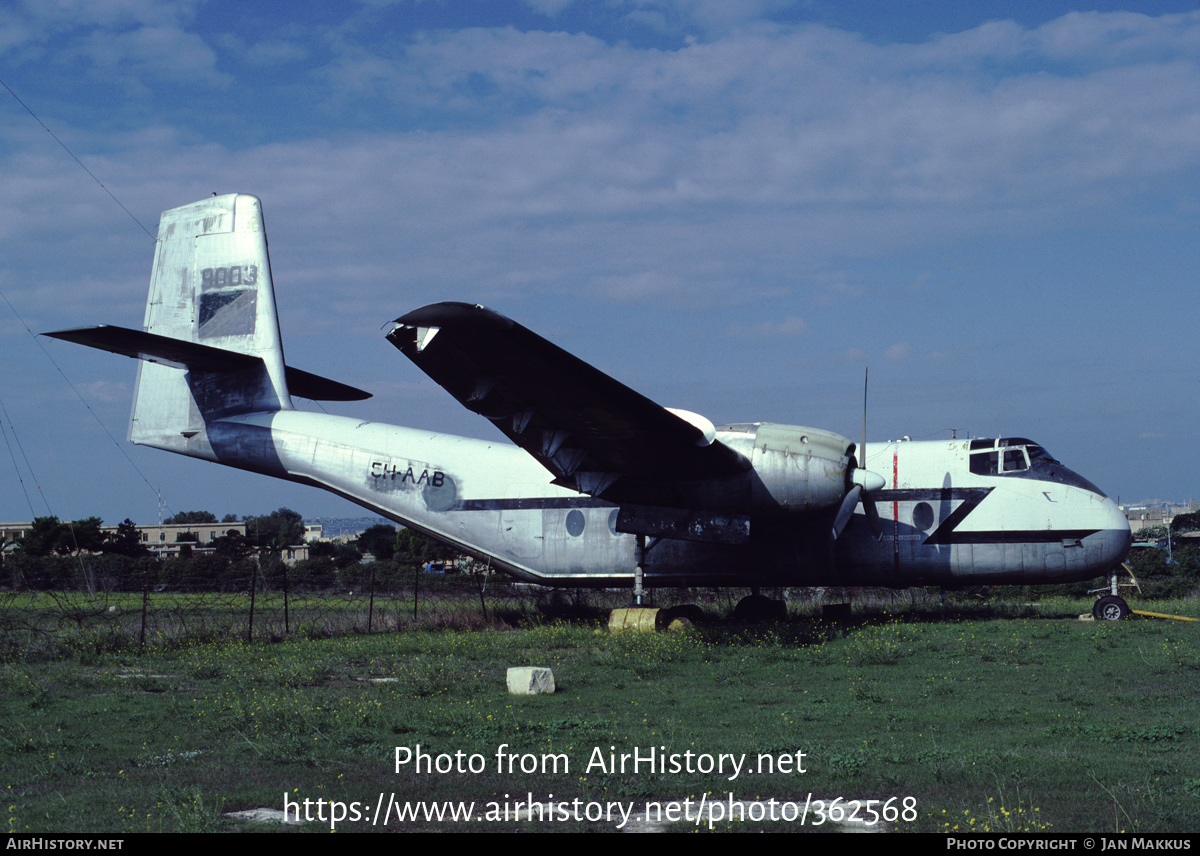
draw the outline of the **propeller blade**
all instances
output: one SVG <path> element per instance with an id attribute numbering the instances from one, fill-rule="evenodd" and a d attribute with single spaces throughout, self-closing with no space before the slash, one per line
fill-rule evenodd
<path id="1" fill-rule="evenodd" d="M 838 538 L 849 520 L 858 502 L 863 489 L 861 485 L 855 484 L 845 496 L 835 518 L 832 531 L 834 539 Z"/>

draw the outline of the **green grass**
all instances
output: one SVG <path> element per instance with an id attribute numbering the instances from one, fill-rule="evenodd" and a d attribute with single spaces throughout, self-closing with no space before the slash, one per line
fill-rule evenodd
<path id="1" fill-rule="evenodd" d="M 253 827 L 223 812 L 282 805 L 285 790 L 296 799 L 357 801 L 373 809 L 381 792 L 405 800 L 501 802 L 527 798 L 627 803 L 704 797 L 791 801 L 915 797 L 916 818 L 895 823 L 896 830 L 1194 831 L 1200 828 L 1200 628 L 1194 624 L 1141 620 L 1109 624 L 1072 620 L 1087 604 L 1064 601 L 1039 611 L 1056 617 L 998 618 L 975 607 L 904 606 L 857 615 L 853 626 L 841 629 L 802 612 L 784 624 L 749 626 L 715 623 L 688 634 L 611 636 L 596 622 L 468 632 L 415 631 L 263 643 L 220 642 L 108 648 L 71 630 L 71 645 L 12 648 L 0 671 L 0 759 L 10 832 L 213 831 Z M 710 773 L 586 770 L 596 753 L 606 757 L 633 749 L 780 757 L 803 752 L 806 772 L 726 776 Z M 396 746 L 429 753 L 483 757 L 482 772 L 423 773 L 395 765 Z M 609 822 L 393 822 L 389 829 L 536 829 L 613 831 Z M 514 665 L 550 666 L 559 686 L 554 696 L 508 696 L 504 671 Z M 570 771 L 496 771 L 500 745 L 526 760 L 565 754 Z M 795 828 L 794 823 L 718 824 L 724 830 Z M 1152 607 L 1197 614 L 1195 601 Z M 346 821 L 339 831 L 382 829 Z M 328 831 L 329 824 L 313 823 L 303 831 Z"/>

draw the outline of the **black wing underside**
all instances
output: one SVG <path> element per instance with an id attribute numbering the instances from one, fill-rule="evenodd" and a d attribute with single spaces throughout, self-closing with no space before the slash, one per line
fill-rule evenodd
<path id="1" fill-rule="evenodd" d="M 644 501 L 670 493 L 670 485 L 723 479 L 744 473 L 750 466 L 745 458 L 689 422 L 502 315 L 480 306 L 461 303 L 440 303 L 418 309 L 399 318 L 387 338 L 428 375 L 468 409 L 491 420 L 507 437 L 542 463 L 562 486 L 613 501 Z"/>

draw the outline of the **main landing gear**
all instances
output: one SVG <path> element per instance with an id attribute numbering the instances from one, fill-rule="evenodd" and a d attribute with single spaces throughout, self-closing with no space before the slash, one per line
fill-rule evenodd
<path id="1" fill-rule="evenodd" d="M 638 534 L 636 538 L 633 601 L 627 607 L 615 609 L 609 614 L 609 632 L 633 631 L 638 632 L 659 632 L 685 630 L 701 621 L 703 614 L 699 607 L 694 605 L 680 605 L 665 609 L 645 606 L 644 567 L 646 553 L 661 541 L 657 537 L 647 542 L 646 536 Z"/>
<path id="2" fill-rule="evenodd" d="M 1092 609 L 1093 618 L 1097 620 L 1122 620 L 1131 612 L 1124 598 L 1116 595 L 1105 595 L 1097 600 Z"/>
<path id="3" fill-rule="evenodd" d="M 1118 586 L 1135 587 L 1140 594 L 1140 587 L 1130 568 L 1126 563 L 1121 566 L 1128 574 L 1131 582 L 1123 583 L 1119 582 L 1117 569 L 1114 569 L 1110 576 L 1109 586 L 1090 592 L 1094 594 L 1107 591 L 1108 593 L 1099 597 L 1093 607 L 1092 612 L 1094 620 L 1104 620 L 1115 621 L 1125 619 L 1131 611 L 1127 603 L 1118 593 Z"/>
<path id="4" fill-rule="evenodd" d="M 760 594 L 759 587 L 753 586 L 751 594 L 739 600 L 734 609 L 733 617 L 735 621 L 782 621 L 787 619 L 787 605 L 785 601 L 770 598 Z"/>

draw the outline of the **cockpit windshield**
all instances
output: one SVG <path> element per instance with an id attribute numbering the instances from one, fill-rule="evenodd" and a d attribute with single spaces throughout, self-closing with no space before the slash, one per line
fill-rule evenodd
<path id="1" fill-rule="evenodd" d="M 985 476 L 1012 476 L 1070 484 L 1085 488 L 1103 496 L 1102 492 L 1092 484 L 1065 467 L 1043 447 L 1026 438 L 972 439 L 969 451 L 969 467 L 973 474 Z"/>
<path id="2" fill-rule="evenodd" d="M 1041 463 L 1060 464 L 1044 448 L 1025 438 L 1001 438 L 992 440 L 972 440 L 970 447 L 970 471 L 979 475 L 996 475 L 1026 471 Z"/>

